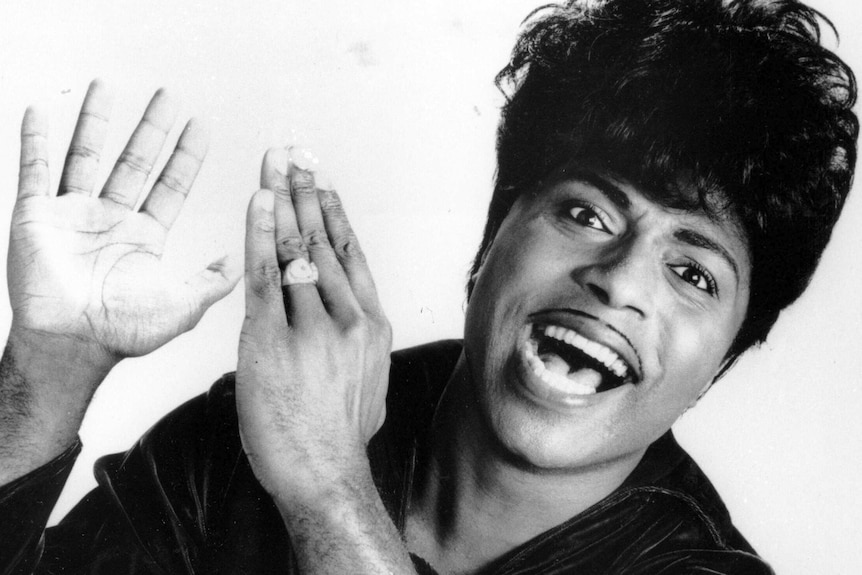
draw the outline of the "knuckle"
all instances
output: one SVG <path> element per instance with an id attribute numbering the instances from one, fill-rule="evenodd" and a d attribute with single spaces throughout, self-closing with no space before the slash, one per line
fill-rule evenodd
<path id="1" fill-rule="evenodd" d="M 385 335 L 386 335 L 388 339 L 391 339 L 393 333 L 391 324 L 387 318 L 382 316 L 378 318 L 379 327 Z"/>
<path id="2" fill-rule="evenodd" d="M 84 194 L 90 191 L 83 183 L 75 181 L 68 181 L 64 183 L 64 188 L 67 192 L 78 193 Z"/>
<path id="3" fill-rule="evenodd" d="M 300 170 L 296 170 L 292 175 L 290 185 L 292 195 L 304 197 L 315 195 L 317 191 L 314 180 L 313 174 Z"/>
<path id="4" fill-rule="evenodd" d="M 357 238 L 352 233 L 338 239 L 334 244 L 333 247 L 339 259 L 343 261 L 348 260 L 361 263 L 365 262 L 365 256 L 358 244 Z"/>
<path id="5" fill-rule="evenodd" d="M 308 249 L 302 237 L 300 236 L 291 234 L 278 239 L 277 244 L 279 251 L 288 255 L 292 254 L 307 255 Z"/>
<path id="6" fill-rule="evenodd" d="M 152 163 L 147 158 L 142 155 L 126 149 L 121 155 L 118 162 L 133 171 L 143 174 L 149 174 L 152 169 Z"/>
<path id="7" fill-rule="evenodd" d="M 302 238 L 307 247 L 311 249 L 329 246 L 329 239 L 325 230 L 318 228 L 314 228 L 303 232 Z"/>
<path id="8" fill-rule="evenodd" d="M 145 114 L 139 125 L 140 128 L 146 127 L 146 128 L 150 129 L 159 134 L 166 135 L 170 130 L 172 122 L 168 123 L 164 123 L 154 121 L 154 117 Z"/>
<path id="9" fill-rule="evenodd" d="M 280 270 L 277 264 L 273 262 L 262 262 L 254 267 L 251 271 L 250 277 L 252 290 L 255 295 L 260 298 L 267 298 L 276 293 L 281 296 L 281 275 Z"/>
<path id="10" fill-rule="evenodd" d="M 179 179 L 169 174 L 162 174 L 159 178 L 158 183 L 163 187 L 169 191 L 185 197 L 189 194 L 190 188 Z"/>
<path id="11" fill-rule="evenodd" d="M 378 316 L 373 319 L 376 334 L 375 339 L 388 343 L 391 342 L 393 334 L 392 328 L 390 323 L 384 316 Z"/>
<path id="12" fill-rule="evenodd" d="M 320 204 L 323 211 L 333 217 L 339 219 L 346 219 L 346 213 L 340 200 L 334 192 L 330 191 L 324 191 L 320 193 Z"/>
<path id="13" fill-rule="evenodd" d="M 45 134 L 41 132 L 37 131 L 26 131 L 22 132 L 20 137 L 21 141 L 33 145 L 44 143 L 46 140 Z"/>
<path id="14" fill-rule="evenodd" d="M 71 158 L 74 157 L 86 160 L 97 160 L 99 157 L 99 152 L 91 146 L 79 143 L 70 145 L 67 156 Z"/>
<path id="15" fill-rule="evenodd" d="M 253 229 L 255 233 L 262 234 L 271 234 L 275 229 L 275 223 L 270 219 L 264 218 L 255 220 L 253 224 Z"/>
<path id="16" fill-rule="evenodd" d="M 46 159 L 42 157 L 36 157 L 22 162 L 21 167 L 30 169 L 37 168 L 48 168 L 48 163 Z"/>
<path id="17" fill-rule="evenodd" d="M 371 331 L 363 313 L 358 311 L 353 313 L 345 319 L 345 323 L 342 329 L 343 336 L 351 340 L 362 342 L 370 340 Z"/>
<path id="18" fill-rule="evenodd" d="M 203 146 L 203 151 L 199 148 L 193 148 L 183 141 L 181 139 L 174 151 L 174 157 L 184 156 L 185 158 L 190 159 L 194 163 L 199 165 L 204 162 L 206 155 L 206 148 Z"/>
<path id="19" fill-rule="evenodd" d="M 107 124 L 109 120 L 107 116 L 98 113 L 92 110 L 82 110 L 79 115 L 82 118 L 87 118 L 98 122 Z"/>
<path id="20" fill-rule="evenodd" d="M 285 184 L 281 183 L 274 183 L 270 187 L 271 190 L 278 199 L 281 200 L 289 201 L 291 194 L 289 187 Z"/>
<path id="21" fill-rule="evenodd" d="M 272 342 L 277 349 L 286 349 L 290 344 L 293 337 L 290 329 L 286 329 L 282 330 L 277 330 L 275 334 L 271 334 Z"/>
<path id="22" fill-rule="evenodd" d="M 121 206 L 128 206 L 131 204 L 130 199 L 126 197 L 121 193 L 111 190 L 104 190 L 100 196 L 102 198 L 115 203 Z"/>

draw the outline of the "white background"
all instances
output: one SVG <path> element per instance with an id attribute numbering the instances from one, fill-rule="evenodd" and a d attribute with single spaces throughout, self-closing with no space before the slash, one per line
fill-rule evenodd
<path id="1" fill-rule="evenodd" d="M 117 99 L 103 168 L 106 173 L 155 88 L 167 85 L 183 104 L 183 119 L 193 114 L 207 120 L 213 134 L 210 155 L 170 241 L 167 263 L 189 274 L 225 251 L 241 252 L 245 203 L 257 184 L 259 160 L 267 147 L 298 142 L 316 151 L 337 185 L 372 264 L 385 307 L 394 326 L 396 348 L 461 333 L 466 272 L 478 242 L 492 181 L 494 132 L 500 100 L 491 79 L 505 61 L 521 20 L 539 1 L 339 1 L 197 2 L 41 1 L 5 0 L 0 8 L 0 221 L 8 221 L 15 194 L 19 120 L 27 103 L 38 102 L 50 113 L 54 181 L 58 181 L 63 156 L 87 82 L 98 75 L 112 85 Z M 862 237 L 862 198 L 852 196 L 808 294 L 782 317 L 765 349 L 750 354 L 677 425 L 678 436 L 716 483 L 740 528 L 781 575 L 862 573 L 859 538 L 862 521 L 862 465 L 862 269 L 858 258 Z M 60 507 L 65 510 L 92 485 L 90 470 L 96 456 L 123 449 L 170 408 L 206 389 L 215 378 L 235 367 L 237 335 L 243 314 L 240 289 L 214 308 L 195 330 L 150 356 L 121 364 L 99 390 L 81 433 L 86 445 Z M 844 33 L 838 52 L 862 71 L 862 11 L 850 0 L 815 2 Z M 7 305 L 0 309 L 0 328 L 11 321 Z"/>

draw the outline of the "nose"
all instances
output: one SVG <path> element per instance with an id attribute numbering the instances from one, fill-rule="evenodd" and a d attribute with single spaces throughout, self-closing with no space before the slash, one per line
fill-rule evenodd
<path id="1" fill-rule="evenodd" d="M 595 261 L 580 267 L 574 271 L 575 280 L 605 306 L 633 313 L 642 318 L 647 317 L 652 309 L 657 287 L 655 280 L 656 273 L 651 263 L 648 246 L 636 240 L 630 240 L 611 246 L 607 246 L 598 253 Z"/>

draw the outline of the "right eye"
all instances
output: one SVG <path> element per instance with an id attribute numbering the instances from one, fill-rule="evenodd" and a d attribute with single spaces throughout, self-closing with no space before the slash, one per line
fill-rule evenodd
<path id="1" fill-rule="evenodd" d="M 606 233 L 610 233 L 610 231 L 604 222 L 602 217 L 599 213 L 600 210 L 591 206 L 578 205 L 570 208 L 569 213 L 573 220 L 580 225 L 598 230 Z"/>

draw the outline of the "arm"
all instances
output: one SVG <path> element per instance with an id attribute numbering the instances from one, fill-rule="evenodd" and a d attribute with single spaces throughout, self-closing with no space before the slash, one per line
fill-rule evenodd
<path id="1" fill-rule="evenodd" d="M 194 326 L 205 310 L 231 290 L 237 279 L 229 274 L 221 261 L 185 281 L 173 278 L 162 268 L 160 260 L 166 236 L 199 169 L 207 148 L 207 133 L 193 120 L 186 126 L 168 162 L 140 209 L 135 208 L 176 116 L 173 104 L 163 91 L 157 92 L 98 196 L 90 195 L 96 183 L 99 154 L 106 135 L 111 101 L 102 83 L 91 83 L 68 152 L 57 195 L 50 193 L 46 121 L 35 109 L 27 109 L 22 125 L 19 188 L 12 219 L 7 273 L 13 320 L 0 368 L 0 485 L 7 484 L 46 463 L 74 444 L 83 416 L 98 385 L 122 358 L 146 354 Z"/>
<path id="2" fill-rule="evenodd" d="M 262 190 L 254 196 L 248 211 L 246 250 L 246 318 L 241 336 L 237 380 L 237 403 L 242 443 L 257 478 L 275 500 L 290 534 L 302 573 L 415 573 L 408 552 L 386 512 L 373 483 L 365 451 L 367 442 L 383 422 L 391 337 L 367 266 L 335 192 L 316 189 L 313 174 L 289 163 L 284 151 L 272 150 L 263 161 Z M 310 258 L 319 268 L 320 282 L 282 286 L 282 268 L 296 258 Z"/>

